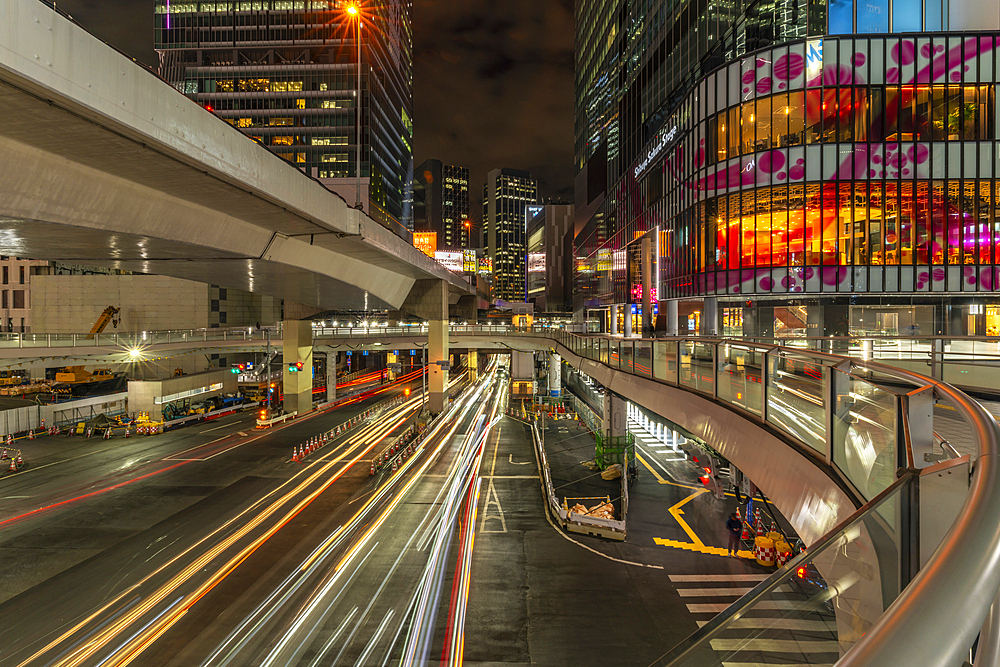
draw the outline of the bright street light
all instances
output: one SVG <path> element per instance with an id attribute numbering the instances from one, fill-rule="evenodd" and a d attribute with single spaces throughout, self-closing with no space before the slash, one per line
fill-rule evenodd
<path id="1" fill-rule="evenodd" d="M 361 129 L 362 117 L 361 113 L 362 79 L 362 61 L 361 38 L 362 17 L 360 8 L 355 2 L 347 5 L 346 12 L 356 19 L 356 36 L 358 48 L 357 86 L 356 93 L 356 160 L 357 192 L 355 208 L 363 210 L 361 195 Z"/>

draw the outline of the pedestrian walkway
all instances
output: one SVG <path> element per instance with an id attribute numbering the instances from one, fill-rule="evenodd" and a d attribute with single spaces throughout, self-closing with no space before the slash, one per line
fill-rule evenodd
<path id="1" fill-rule="evenodd" d="M 836 621 L 832 607 L 827 603 L 808 615 L 801 612 L 803 602 L 816 593 L 808 589 L 812 584 L 790 583 L 779 587 L 768 599 L 759 602 L 710 641 L 710 646 L 718 655 L 719 664 L 728 667 L 786 666 L 804 664 L 816 666 L 832 665 L 839 659 L 840 651 L 836 630 Z M 766 578 L 768 574 L 683 574 L 669 576 L 689 612 L 697 617 L 700 628 Z"/>

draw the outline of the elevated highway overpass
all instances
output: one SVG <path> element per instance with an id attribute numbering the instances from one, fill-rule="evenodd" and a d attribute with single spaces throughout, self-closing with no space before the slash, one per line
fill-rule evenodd
<path id="1" fill-rule="evenodd" d="M 320 309 L 401 309 L 418 281 L 441 281 L 447 285 L 449 303 L 474 294 L 474 289 L 390 230 L 192 101 L 153 74 L 37 0 L 0 0 L 0 153 L 0 254 L 104 266 L 143 273 L 160 274 L 263 293 Z"/>

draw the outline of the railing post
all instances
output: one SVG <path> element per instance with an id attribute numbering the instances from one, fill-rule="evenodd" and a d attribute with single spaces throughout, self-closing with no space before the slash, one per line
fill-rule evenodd
<path id="1" fill-rule="evenodd" d="M 19 348 L 23 348 L 23 344 L 24 340 L 23 331 L 22 333 L 18 333 L 18 346 Z"/>
<path id="2" fill-rule="evenodd" d="M 930 364 L 930 374 L 933 379 L 939 380 L 943 380 L 943 358 L 944 340 L 940 338 L 935 338 L 932 342 L 932 346 Z"/>

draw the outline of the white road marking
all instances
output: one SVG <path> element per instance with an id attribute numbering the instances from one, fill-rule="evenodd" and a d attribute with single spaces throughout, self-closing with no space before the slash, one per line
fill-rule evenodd
<path id="1" fill-rule="evenodd" d="M 708 582 L 725 581 L 737 582 L 756 581 L 762 581 L 770 577 L 768 574 L 698 574 L 694 575 L 669 575 L 670 581 L 678 583 Z"/>
<path id="2" fill-rule="evenodd" d="M 681 588 L 676 590 L 680 597 L 705 597 L 728 596 L 738 597 L 744 595 L 749 592 L 752 588 L 737 587 L 725 588 Z"/>
<path id="3" fill-rule="evenodd" d="M 839 642 L 826 640 L 786 640 L 761 638 L 733 639 L 720 638 L 710 640 L 710 644 L 713 650 L 723 652 L 746 651 L 760 651 L 790 653 L 834 653 L 839 654 L 840 650 Z"/>

